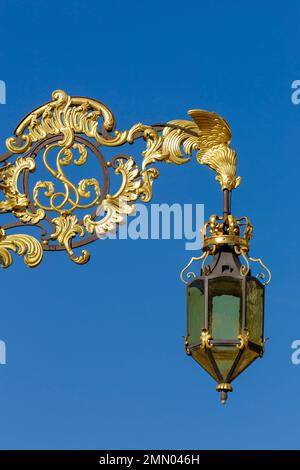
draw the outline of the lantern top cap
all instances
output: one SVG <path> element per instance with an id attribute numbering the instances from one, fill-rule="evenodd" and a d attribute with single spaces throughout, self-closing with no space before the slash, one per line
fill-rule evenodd
<path id="1" fill-rule="evenodd" d="M 247 217 L 236 218 L 231 214 L 225 216 L 211 215 L 208 222 L 205 223 L 202 230 L 203 242 L 203 250 L 208 251 L 211 255 L 215 252 L 217 247 L 228 245 L 235 247 L 245 253 L 249 252 L 249 243 L 253 233 L 253 227 L 250 221 Z"/>

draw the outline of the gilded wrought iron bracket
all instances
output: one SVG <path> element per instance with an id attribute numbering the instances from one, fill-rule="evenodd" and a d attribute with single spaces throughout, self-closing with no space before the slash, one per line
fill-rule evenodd
<path id="1" fill-rule="evenodd" d="M 52 100 L 29 113 L 16 127 L 14 135 L 6 140 L 7 152 L 0 157 L 0 189 L 4 197 L 0 202 L 0 213 L 11 213 L 17 220 L 1 225 L 0 248 L 0 262 L 4 268 L 10 266 L 13 261 L 9 251 L 18 252 L 30 267 L 38 265 L 45 251 L 66 250 L 73 261 L 84 265 L 89 259 L 89 253 L 84 249 L 78 256 L 73 249 L 81 247 L 115 230 L 127 215 L 133 214 L 135 201 L 140 199 L 144 202 L 151 201 L 153 181 L 159 176 L 159 171 L 152 165 L 158 162 L 174 163 L 178 165 L 187 163 L 194 153 L 197 161 L 214 170 L 223 191 L 230 191 L 239 185 L 241 178 L 236 176 L 236 152 L 230 147 L 231 133 L 228 123 L 217 114 L 202 110 L 193 110 L 188 113 L 192 120 L 174 120 L 165 124 L 147 125 L 139 123 L 124 131 L 115 130 L 115 118 L 110 109 L 98 100 L 82 97 L 70 97 L 62 90 L 52 92 Z M 132 144 L 139 139 L 144 139 L 146 145 L 140 166 L 132 156 L 120 154 L 109 160 L 104 159 L 101 149 L 121 147 L 126 144 Z M 30 226 L 41 228 L 40 241 L 31 235 L 7 234 L 8 230 L 18 227 L 26 228 Z M 82 170 L 92 155 L 99 162 L 99 172 L 83 178 Z M 121 177 L 121 184 L 115 192 L 110 192 L 110 171 Z M 70 176 L 72 166 L 80 170 L 80 180 L 76 182 Z"/>

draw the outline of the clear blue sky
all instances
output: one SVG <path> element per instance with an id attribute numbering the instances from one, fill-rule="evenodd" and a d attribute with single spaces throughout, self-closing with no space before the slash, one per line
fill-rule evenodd
<path id="1" fill-rule="evenodd" d="M 187 448 L 299 448 L 300 405 L 299 400 L 300 368 L 291 364 L 291 342 L 300 338 L 299 291 L 299 156 L 300 107 L 291 103 L 291 82 L 300 78 L 299 2 L 217 1 L 111 2 L 64 0 L 51 2 L 0 0 L 0 78 L 7 83 L 7 104 L 0 107 L 1 150 L 19 120 L 30 110 L 49 99 L 51 91 L 61 87 L 70 94 L 96 97 L 114 109 L 120 130 L 141 121 L 150 123 L 185 117 L 188 109 L 199 107 L 220 113 L 230 122 L 233 133 L 233 146 L 238 152 L 238 174 L 243 176 L 242 185 L 235 195 L 233 208 L 236 215 L 248 215 L 255 226 L 252 256 L 262 256 L 274 275 L 266 297 L 266 336 L 270 337 L 263 361 L 258 361 L 237 380 L 226 407 L 220 406 L 213 381 L 183 351 L 182 337 L 185 333 L 185 290 L 177 275 L 190 256 L 181 240 L 100 241 L 90 247 L 92 261 L 84 267 L 75 266 L 64 254 L 48 254 L 39 268 L 30 271 L 19 258 L 10 269 L 1 271 L 1 298 L 0 337 L 7 343 L 7 365 L 0 367 L 0 445 L 2 449 Z M 156 182 L 153 202 L 205 203 L 206 216 L 220 210 L 220 193 L 212 173 L 192 163 L 183 167 L 161 166 L 161 178 Z"/>

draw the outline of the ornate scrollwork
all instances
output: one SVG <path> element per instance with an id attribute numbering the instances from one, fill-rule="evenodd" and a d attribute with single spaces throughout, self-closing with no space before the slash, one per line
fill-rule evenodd
<path id="1" fill-rule="evenodd" d="M 45 211 L 54 211 L 62 214 L 66 211 L 70 213 L 77 209 L 85 209 L 90 208 L 98 204 L 100 199 L 100 187 L 99 183 L 95 178 L 91 179 L 81 179 L 77 187 L 68 179 L 64 172 L 62 167 L 70 164 L 73 159 L 73 150 L 79 150 L 79 158 L 74 160 L 75 166 L 83 165 L 87 159 L 87 150 L 83 144 L 73 143 L 72 148 L 62 147 L 57 154 L 56 163 L 57 169 L 53 169 L 46 159 L 51 150 L 57 147 L 57 144 L 47 145 L 43 155 L 43 161 L 45 166 L 51 175 L 57 180 L 63 184 L 65 192 L 55 192 L 53 181 L 38 181 L 35 186 L 33 192 L 33 199 L 36 205 Z M 81 198 L 91 198 L 91 193 L 86 189 L 90 187 L 94 189 L 95 196 L 93 200 L 86 204 L 80 204 Z M 44 190 L 44 194 L 49 200 L 49 205 L 47 206 L 41 203 L 39 199 L 40 188 Z M 60 198 L 59 204 L 55 201 Z M 72 191 L 74 194 L 74 199 L 72 199 Z"/>
<path id="2" fill-rule="evenodd" d="M 239 183 L 240 179 L 236 175 L 236 154 L 229 146 L 231 138 L 230 129 L 226 121 L 216 114 L 201 110 L 189 112 L 192 120 L 174 120 L 162 125 L 152 126 L 139 123 L 124 131 L 115 130 L 115 119 L 109 108 L 99 101 L 83 97 L 71 97 L 61 90 L 52 92 L 52 100 L 36 109 L 20 122 L 13 135 L 5 141 L 10 154 L 0 157 L 5 164 L 0 170 L 0 188 L 6 198 L 0 202 L 0 212 L 10 212 L 25 225 L 40 225 L 41 221 L 50 224 L 50 235 L 43 237 L 43 250 L 65 249 L 75 263 L 84 264 L 90 257 L 85 249 L 79 257 L 74 254 L 73 249 L 115 230 L 127 215 L 135 213 L 133 203 L 140 198 L 144 202 L 151 201 L 153 181 L 159 176 L 158 170 L 153 165 L 158 162 L 181 164 L 187 163 L 195 151 L 197 161 L 208 166 L 217 172 L 217 178 L 223 189 L 234 189 Z M 145 139 L 146 147 L 142 154 L 142 161 L 140 167 L 132 157 L 122 156 L 114 159 L 113 163 L 104 161 L 98 148 L 111 147 L 118 147 L 125 144 L 132 144 L 139 138 Z M 87 163 L 89 151 L 98 157 L 102 170 L 103 188 L 98 177 L 81 179 L 77 184 L 67 175 L 65 169 L 73 163 L 76 167 L 82 167 Z M 43 165 L 53 179 L 37 181 L 31 191 L 28 182 L 28 175 L 37 169 L 39 154 L 42 150 Z M 109 194 L 109 182 L 108 171 L 111 167 L 122 179 L 119 189 L 113 194 Z M 12 162 L 5 161 L 16 155 L 21 155 Z M 20 192 L 18 188 L 22 179 L 24 191 Z M 86 211 L 79 219 L 78 211 Z M 58 183 L 62 188 L 55 188 Z M 79 155 L 75 159 L 75 152 Z"/>
<path id="3" fill-rule="evenodd" d="M 105 105 L 98 101 L 89 98 L 77 97 L 71 97 L 61 90 L 57 90 L 52 93 L 52 101 L 41 106 L 27 116 L 17 127 L 15 131 L 15 136 L 7 139 L 6 143 L 8 150 L 14 153 L 21 154 L 27 152 L 34 142 L 38 142 L 49 136 L 63 134 L 63 140 L 60 141 L 60 145 L 67 148 L 72 146 L 75 134 L 84 134 L 90 138 L 94 138 L 99 144 L 112 145 L 120 145 L 126 141 L 127 132 L 120 133 L 116 130 L 114 138 L 107 140 L 99 131 L 99 117 L 103 118 L 103 127 L 108 132 L 112 131 L 115 123 L 113 114 Z M 19 146 L 18 138 L 24 144 Z"/>
<path id="4" fill-rule="evenodd" d="M 81 256 L 76 256 L 73 251 L 70 245 L 70 240 L 77 235 L 83 237 L 85 233 L 83 227 L 78 224 L 78 220 L 76 216 L 71 214 L 63 213 L 58 218 L 53 219 L 56 229 L 55 233 L 51 234 L 51 239 L 58 240 L 60 244 L 63 244 L 71 259 L 75 262 L 79 264 L 85 264 L 89 260 L 90 256 L 87 250 L 83 250 Z"/>
<path id="5" fill-rule="evenodd" d="M 203 260 L 202 263 L 201 270 L 203 271 L 205 263 L 206 260 L 209 254 L 209 252 L 207 251 L 202 253 L 199 257 L 192 257 L 189 262 L 183 269 L 180 274 L 180 278 L 181 280 L 184 284 L 188 284 L 193 278 L 196 278 L 196 274 L 192 271 L 190 271 L 186 272 L 190 266 L 191 266 L 194 261 L 198 261 Z M 186 276 L 187 280 L 185 278 Z"/>
<path id="6" fill-rule="evenodd" d="M 140 178 L 139 170 L 132 157 L 130 157 L 125 162 L 121 158 L 117 160 L 117 165 L 114 173 L 122 175 L 122 184 L 118 191 L 113 195 L 107 195 L 106 199 L 102 202 L 101 209 L 106 216 L 98 221 L 92 220 L 91 216 L 87 214 L 84 218 L 84 224 L 87 230 L 90 234 L 97 233 L 98 237 L 100 237 L 107 233 L 115 230 L 117 225 L 123 223 L 125 216 L 132 214 L 134 211 L 134 207 L 130 203 L 137 200 L 142 189 L 142 182 Z"/>
<path id="7" fill-rule="evenodd" d="M 40 209 L 33 213 L 28 210 L 29 203 L 29 199 L 27 195 L 20 192 L 18 188 L 18 180 L 22 172 L 28 170 L 31 172 L 35 170 L 35 161 L 29 157 L 19 157 L 14 164 L 8 163 L 7 165 L 0 169 L 0 188 L 7 199 L 0 202 L 0 211 L 5 212 L 10 211 L 23 222 L 26 223 L 36 224 L 44 218 L 45 214 L 44 210 Z"/>

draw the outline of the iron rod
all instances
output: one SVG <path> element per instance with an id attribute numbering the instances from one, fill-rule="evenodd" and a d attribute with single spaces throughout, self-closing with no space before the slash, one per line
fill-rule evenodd
<path id="1" fill-rule="evenodd" d="M 224 189 L 223 192 L 223 214 L 224 220 L 231 212 L 231 191 L 227 189 Z"/>

